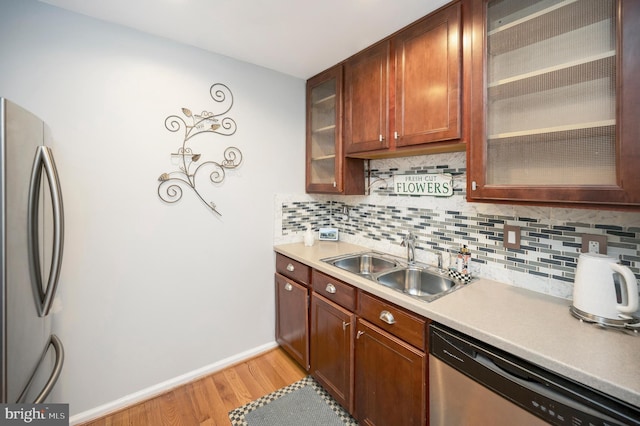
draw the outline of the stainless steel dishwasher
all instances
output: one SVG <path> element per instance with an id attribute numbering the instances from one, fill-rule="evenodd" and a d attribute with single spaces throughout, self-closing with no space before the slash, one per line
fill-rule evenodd
<path id="1" fill-rule="evenodd" d="M 441 325 L 433 323 L 430 327 L 429 382 L 430 414 L 430 426 L 489 425 L 493 426 L 566 425 L 579 426 L 602 425 L 640 425 L 640 407 L 636 407 L 548 371 Z"/>

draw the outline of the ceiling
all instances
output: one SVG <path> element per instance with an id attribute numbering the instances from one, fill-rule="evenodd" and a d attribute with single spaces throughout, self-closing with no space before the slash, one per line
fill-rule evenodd
<path id="1" fill-rule="evenodd" d="M 39 0 L 54 6 L 172 40 L 305 79 L 310 77 L 389 35 L 410 23 L 449 2 L 449 0 L 108 0 Z"/>

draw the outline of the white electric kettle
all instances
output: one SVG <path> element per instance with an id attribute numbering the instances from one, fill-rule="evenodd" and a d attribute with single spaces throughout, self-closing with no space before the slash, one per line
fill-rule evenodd
<path id="1" fill-rule="evenodd" d="M 631 270 L 627 267 L 619 264 L 615 258 L 601 254 L 583 253 L 579 256 L 573 291 L 573 303 L 570 311 L 579 318 L 605 323 L 618 324 L 637 321 L 630 315 L 638 310 L 639 289 L 637 280 Z"/>

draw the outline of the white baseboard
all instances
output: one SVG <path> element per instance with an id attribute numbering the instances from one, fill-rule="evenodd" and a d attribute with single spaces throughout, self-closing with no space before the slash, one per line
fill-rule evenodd
<path id="1" fill-rule="evenodd" d="M 132 405 L 154 397 L 176 387 L 189 382 L 221 370 L 227 367 L 264 352 L 277 347 L 277 342 L 271 342 L 203 367 L 174 378 L 149 387 L 94 408 L 69 417 L 70 426 L 90 421 Z"/>

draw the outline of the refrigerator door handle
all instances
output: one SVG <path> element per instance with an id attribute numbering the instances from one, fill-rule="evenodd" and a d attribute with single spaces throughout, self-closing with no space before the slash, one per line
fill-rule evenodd
<path id="1" fill-rule="evenodd" d="M 39 404 L 44 402 L 55 385 L 60 375 L 64 362 L 64 349 L 61 340 L 54 334 L 52 334 L 48 345 L 46 345 L 37 366 L 29 380 L 16 402 L 19 403 L 32 403 Z M 36 376 L 38 368 L 45 358 L 50 346 L 52 345 L 55 351 L 56 359 L 53 369 L 47 381 L 33 401 L 24 401 L 31 385 Z"/>
<path id="2" fill-rule="evenodd" d="M 58 283 L 62 260 L 63 249 L 64 219 L 62 199 L 58 175 L 52 153 L 48 146 L 37 147 L 32 169 L 31 180 L 29 188 L 28 217 L 29 264 L 31 272 L 33 289 L 38 314 L 41 318 L 49 314 Z M 52 201 L 53 217 L 53 243 L 50 273 L 47 282 L 47 286 L 43 288 L 40 259 L 39 228 L 38 220 L 40 188 L 43 169 L 46 174 Z"/>

